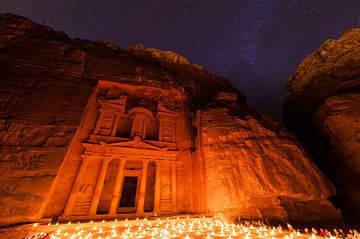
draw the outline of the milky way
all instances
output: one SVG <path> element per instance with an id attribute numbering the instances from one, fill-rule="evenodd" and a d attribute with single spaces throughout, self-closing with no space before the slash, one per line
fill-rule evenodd
<path id="1" fill-rule="evenodd" d="M 93 40 L 105 40 L 115 42 L 122 48 L 137 44 L 168 50 L 173 50 L 183 55 L 194 63 L 200 64 L 210 71 L 233 81 L 247 97 L 249 105 L 261 112 L 271 114 L 280 119 L 283 101 L 287 94 L 286 81 L 302 60 L 329 38 L 337 38 L 344 32 L 351 28 L 360 26 L 360 1 L 352 0 L 327 1 L 323 0 L 274 1 L 248 0 L 226 1 L 176 0 L 80 1 L 54 1 L 42 0 L 36 1 L 0 0 L 0 13 L 9 12 L 28 17 L 37 22 L 65 32 L 70 36 Z"/>

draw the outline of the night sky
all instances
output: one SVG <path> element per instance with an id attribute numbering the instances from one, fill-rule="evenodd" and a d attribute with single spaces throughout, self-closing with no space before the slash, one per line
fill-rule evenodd
<path id="1" fill-rule="evenodd" d="M 209 71 L 222 76 L 234 82 L 247 97 L 249 105 L 261 112 L 271 114 L 279 119 L 281 114 L 283 101 L 287 94 L 285 82 L 303 59 L 329 38 L 337 38 L 348 29 L 360 26 L 360 0 L 299 0 L 295 1 L 285 0 L 276 1 L 248 0 L 227 1 L 181 0 L 153 0 L 75 1 L 66 0 L 62 1 L 36 1 L 0 0 L 0 13 L 9 12 L 28 17 L 36 22 L 47 25 L 67 33 L 72 38 L 79 37 L 84 39 L 113 41 L 123 48 L 137 44 L 168 50 L 173 50 L 187 57 L 191 62 L 203 65 Z"/>

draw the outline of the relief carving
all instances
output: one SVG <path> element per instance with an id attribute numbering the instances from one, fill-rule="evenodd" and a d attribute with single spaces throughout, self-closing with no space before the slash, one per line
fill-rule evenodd
<path id="1" fill-rule="evenodd" d="M 162 141 L 168 142 L 172 142 L 173 140 L 172 141 L 173 135 L 173 122 L 169 121 L 164 121 L 163 124 L 162 135 L 163 133 L 162 137 Z"/>
<path id="2" fill-rule="evenodd" d="M 177 112 L 166 107 L 164 103 L 162 101 L 158 101 L 158 114 L 157 114 L 159 125 L 159 139 L 160 141 L 169 142 L 174 142 L 175 140 L 175 131 L 174 131 L 177 114 Z"/>
<path id="3" fill-rule="evenodd" d="M 130 109 L 128 113 L 130 117 L 132 120 L 131 137 L 135 137 L 135 136 L 139 137 L 143 139 L 146 137 L 149 123 L 150 119 L 153 119 L 153 115 L 151 111 L 148 109 L 141 107 L 135 107 L 131 109 Z"/>
<path id="4" fill-rule="evenodd" d="M 100 113 L 94 130 L 94 134 L 96 134 L 108 136 L 112 134 L 113 126 L 114 128 L 115 118 L 125 112 L 125 107 L 127 99 L 127 96 L 122 95 L 117 99 L 98 99 L 98 103 L 99 111 Z"/>
<path id="5" fill-rule="evenodd" d="M 161 211 L 171 211 L 171 188 L 170 184 L 166 184 L 162 186 L 160 192 L 160 207 Z"/>
<path id="6" fill-rule="evenodd" d="M 91 203 L 92 197 L 94 193 L 94 186 L 90 184 L 84 184 L 80 187 L 76 203 L 74 207 L 73 214 L 76 215 L 83 214 L 87 214 Z"/>
<path id="7" fill-rule="evenodd" d="M 135 117 L 133 121 L 133 128 L 132 137 L 137 136 L 142 138 L 144 133 L 145 119 L 144 117 Z"/>
<path id="8" fill-rule="evenodd" d="M 161 187 L 160 196 L 161 200 L 171 199 L 171 189 L 170 184 L 166 184 Z"/>
<path id="9" fill-rule="evenodd" d="M 111 133 L 115 117 L 115 112 L 114 112 L 107 110 L 106 111 L 100 110 L 100 115 L 96 125 L 96 127 L 94 131 L 95 134 L 104 135 L 110 135 Z"/>

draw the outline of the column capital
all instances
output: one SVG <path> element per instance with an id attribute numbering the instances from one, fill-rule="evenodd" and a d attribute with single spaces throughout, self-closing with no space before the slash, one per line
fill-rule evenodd
<path id="1" fill-rule="evenodd" d="M 89 155 L 85 155 L 83 154 L 81 155 L 81 159 L 84 163 L 85 161 L 89 161 L 94 158 Z"/>
<path id="2" fill-rule="evenodd" d="M 109 163 L 113 158 L 110 156 L 102 156 L 103 163 Z"/>
<path id="3" fill-rule="evenodd" d="M 164 161 L 162 160 L 155 160 L 156 164 L 159 165 L 163 165 L 164 163 Z"/>

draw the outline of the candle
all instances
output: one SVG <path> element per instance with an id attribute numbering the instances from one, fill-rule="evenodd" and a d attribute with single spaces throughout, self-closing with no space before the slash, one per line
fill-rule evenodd
<path id="1" fill-rule="evenodd" d="M 312 228 L 310 232 L 307 228 L 301 231 L 288 224 L 286 230 L 281 227 L 272 227 L 259 222 L 246 222 L 242 224 L 235 224 L 226 222 L 217 217 L 193 217 L 179 218 L 181 217 L 163 219 L 158 217 L 154 220 L 150 219 L 119 220 L 111 221 L 102 220 L 98 222 L 92 221 L 85 223 L 73 223 L 69 222 L 62 224 L 48 224 L 44 225 L 37 223 L 33 224 L 32 228 L 32 232 L 39 230 L 39 233 L 27 238 L 36 239 L 96 239 L 133 238 L 142 238 L 146 239 L 155 238 L 224 238 L 232 239 L 241 238 L 251 239 L 266 238 L 273 239 L 277 238 L 286 239 L 318 239 L 326 237 L 331 239 L 335 239 L 344 237 L 353 238 L 360 238 L 358 231 L 351 229 L 348 233 L 335 229 L 332 230 L 333 236 L 330 231 L 322 229 L 318 230 Z"/>

